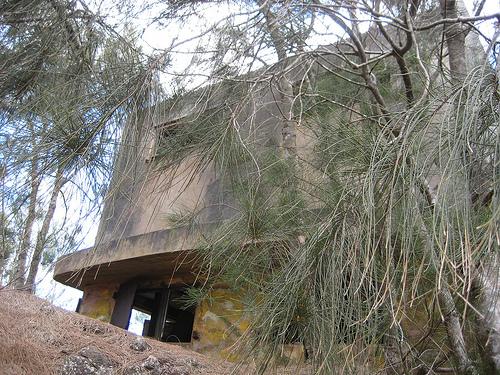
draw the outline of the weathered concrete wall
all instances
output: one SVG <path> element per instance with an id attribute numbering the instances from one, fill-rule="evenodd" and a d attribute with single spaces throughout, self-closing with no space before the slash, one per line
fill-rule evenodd
<path id="1" fill-rule="evenodd" d="M 232 361 L 236 361 L 240 359 L 237 350 L 239 345 L 238 341 L 244 333 L 248 331 L 249 327 L 249 321 L 245 314 L 245 308 L 241 300 L 242 296 L 239 295 L 226 289 L 216 289 L 210 293 L 209 297 L 205 300 L 196 308 L 191 347 L 194 351 L 225 360 Z M 297 363 L 304 361 L 304 348 L 302 344 L 289 344 L 282 347 L 279 360 L 284 364 Z"/>
<path id="2" fill-rule="evenodd" d="M 80 307 L 80 313 L 87 316 L 106 322 L 110 321 L 115 302 L 113 295 L 118 289 L 118 285 L 114 284 L 109 285 L 97 285 L 86 287 L 84 290 L 83 298 Z"/>
<path id="3" fill-rule="evenodd" d="M 225 200 L 223 183 L 211 165 L 201 171 L 196 169 L 198 161 L 195 156 L 189 156 L 178 165 L 166 168 L 159 168 L 151 158 L 154 153 L 155 126 L 178 121 L 184 127 L 190 123 L 182 124 L 182 119 L 191 114 L 207 112 L 216 108 L 224 108 L 235 115 L 231 125 L 238 129 L 238 134 L 244 141 L 250 152 L 260 149 L 280 148 L 282 141 L 281 127 L 284 116 L 281 107 L 281 93 L 276 84 L 263 79 L 261 84 L 243 83 L 238 89 L 241 97 L 225 94 L 230 89 L 231 83 L 221 84 L 205 90 L 210 92 L 196 92 L 181 98 L 173 104 L 160 105 L 139 119 L 131 118 L 124 132 L 121 149 L 115 163 L 113 175 L 99 228 L 96 244 L 108 242 L 113 240 L 174 227 L 168 219 L 169 215 L 182 212 L 201 211 L 199 216 L 202 222 L 212 222 L 232 214 L 222 208 L 214 209 L 214 207 L 230 207 Z M 252 91 L 245 95 L 246 87 L 251 87 Z"/>
<path id="4" fill-rule="evenodd" d="M 191 343 L 182 345 L 193 350 L 213 357 L 230 361 L 237 361 L 239 357 L 234 350 L 240 337 L 249 329 L 249 323 L 244 314 L 244 307 L 241 301 L 241 296 L 226 289 L 218 289 L 211 292 L 210 296 L 199 305 L 196 309 Z M 110 322 L 115 304 L 114 293 L 118 291 L 119 284 L 98 284 L 84 288 L 84 294 L 80 309 L 81 314 L 106 322 Z M 280 356 L 283 363 L 296 363 L 304 360 L 304 353 L 303 346 L 299 344 L 284 345 Z"/>
<path id="5" fill-rule="evenodd" d="M 192 181 L 194 167 L 198 161 L 193 157 L 188 157 L 179 165 L 175 171 L 169 170 L 163 170 L 150 173 L 141 191 L 137 193 L 134 212 L 131 218 L 133 222 L 127 235 L 131 236 L 174 227 L 175 223 L 170 220 L 171 215 L 180 215 L 198 210 L 208 205 L 207 189 L 216 179 L 214 171 L 210 168 L 195 174 Z"/>
<path id="6" fill-rule="evenodd" d="M 233 353 L 232 349 L 234 345 L 240 337 L 248 328 L 248 322 L 243 313 L 244 309 L 239 296 L 227 290 L 219 289 L 211 292 L 210 297 L 202 302 L 196 309 L 193 327 L 193 332 L 192 347 L 194 351 L 232 361 L 237 360 L 237 356 Z"/>

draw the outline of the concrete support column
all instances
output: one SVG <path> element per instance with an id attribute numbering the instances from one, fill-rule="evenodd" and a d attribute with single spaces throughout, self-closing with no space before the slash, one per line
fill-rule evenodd
<path id="1" fill-rule="evenodd" d="M 84 287 L 84 293 L 80 307 L 80 313 L 87 316 L 106 322 L 110 322 L 115 303 L 113 296 L 118 288 L 118 284 L 103 284 L 99 285 L 95 285 Z"/>
<path id="2" fill-rule="evenodd" d="M 131 281 L 120 285 L 120 286 L 115 296 L 115 301 L 113 311 L 111 317 L 110 323 L 114 325 L 124 329 L 128 329 L 132 309 L 135 295 L 137 288 L 137 282 Z"/>

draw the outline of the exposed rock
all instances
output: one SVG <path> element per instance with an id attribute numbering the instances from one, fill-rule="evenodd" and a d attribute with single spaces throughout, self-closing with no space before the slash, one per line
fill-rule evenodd
<path id="1" fill-rule="evenodd" d="M 88 346 L 71 355 L 68 355 L 65 360 L 60 375 L 113 375 L 118 371 L 119 364 L 113 360 L 109 358 L 98 349 L 92 346 Z M 158 358 L 150 354 L 142 363 L 131 365 L 122 369 L 120 374 L 127 375 L 190 375 L 193 369 L 198 368 L 203 366 L 198 360 L 191 358 L 186 359 L 182 364 L 178 364 L 174 357 L 167 355 L 164 357 Z M 145 342 L 144 338 L 136 338 L 130 345 L 130 349 L 141 352 L 151 349 L 151 345 Z"/>
<path id="2" fill-rule="evenodd" d="M 193 358 L 188 358 L 186 361 L 191 367 L 196 368 L 203 368 L 203 366 L 197 359 Z"/>
<path id="3" fill-rule="evenodd" d="M 124 375 L 189 375 L 192 373 L 184 368 L 174 367 L 167 365 L 161 365 L 161 367 L 152 369 L 147 369 L 142 365 L 132 365 L 132 366 L 125 368 L 122 373 Z"/>
<path id="4" fill-rule="evenodd" d="M 79 355 L 86 358 L 92 362 L 96 367 L 112 367 L 117 365 L 117 363 L 109 358 L 103 354 L 96 348 L 92 346 L 83 348 L 79 351 Z"/>
<path id="5" fill-rule="evenodd" d="M 113 374 L 113 368 L 117 365 L 115 361 L 111 360 L 94 347 L 85 347 L 76 354 L 71 355 L 66 358 L 63 364 L 63 366 L 60 372 L 61 375 L 109 375 Z"/>
<path id="6" fill-rule="evenodd" d="M 189 371 L 183 368 L 178 368 L 172 368 L 168 371 L 163 374 L 167 375 L 189 375 L 190 373 Z"/>
<path id="7" fill-rule="evenodd" d="M 93 334 L 100 335 L 107 333 L 105 332 L 107 331 L 103 329 L 103 326 L 98 324 L 93 321 L 89 321 L 91 322 L 84 322 L 82 325 L 82 330 L 85 332 L 89 332 Z"/>
<path id="8" fill-rule="evenodd" d="M 170 372 L 165 372 L 159 360 L 154 356 L 150 356 L 146 358 L 141 365 L 133 365 L 124 369 L 123 374 L 126 375 L 158 375 L 163 374 L 167 375 Z"/>
<path id="9" fill-rule="evenodd" d="M 151 346 L 141 337 L 137 337 L 130 345 L 130 347 L 131 349 L 139 352 L 143 352 L 151 349 Z"/>
<path id="10" fill-rule="evenodd" d="M 148 371 L 149 370 L 145 370 L 142 366 L 138 365 L 133 365 L 128 367 L 127 367 L 123 370 L 122 374 L 125 375 L 146 375 Z"/>
<path id="11" fill-rule="evenodd" d="M 161 367 L 161 363 L 160 362 L 157 358 L 153 356 L 149 356 L 143 363 L 142 365 L 145 369 L 152 370 L 158 369 Z"/>
<path id="12" fill-rule="evenodd" d="M 77 355 L 73 355 L 66 357 L 62 368 L 59 375 L 111 375 L 113 372 L 113 367 L 99 367 L 94 366 L 90 360 L 84 357 Z"/>

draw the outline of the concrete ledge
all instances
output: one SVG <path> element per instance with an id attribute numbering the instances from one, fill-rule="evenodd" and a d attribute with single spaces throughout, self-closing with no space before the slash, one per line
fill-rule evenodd
<path id="1" fill-rule="evenodd" d="M 172 277 L 187 282 L 193 277 L 192 273 L 196 267 L 196 248 L 199 244 L 202 235 L 211 232 L 216 226 L 211 223 L 190 228 L 185 227 L 161 230 L 99 244 L 91 248 L 84 249 L 62 257 L 56 263 L 54 273 L 54 279 L 61 283 L 81 289 L 90 284 L 121 282 L 134 278 Z"/>

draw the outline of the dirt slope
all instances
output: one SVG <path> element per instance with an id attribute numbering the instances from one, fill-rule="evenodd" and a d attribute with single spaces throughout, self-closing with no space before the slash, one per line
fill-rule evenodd
<path id="1" fill-rule="evenodd" d="M 3 289 L 0 293 L 0 374 L 7 375 L 86 374 L 158 374 L 172 375 L 209 374 L 229 374 L 229 366 L 217 363 L 204 356 L 182 348 L 152 340 L 145 339 L 147 349 L 142 352 L 131 348 L 130 345 L 137 342 L 137 336 L 116 327 L 55 307 L 49 302 L 28 294 Z M 102 368 L 96 367 L 83 371 L 78 366 L 82 363 L 93 366 L 93 362 L 105 363 Z"/>

